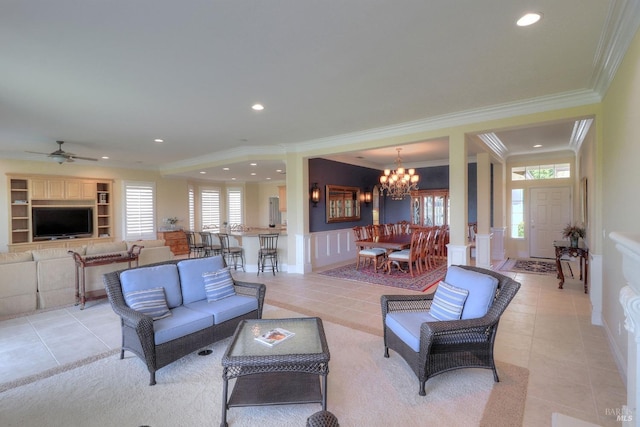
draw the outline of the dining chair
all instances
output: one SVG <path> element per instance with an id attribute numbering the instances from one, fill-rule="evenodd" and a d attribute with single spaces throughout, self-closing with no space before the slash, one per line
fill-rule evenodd
<path id="1" fill-rule="evenodd" d="M 367 262 L 371 263 L 372 261 L 374 267 L 374 271 L 384 265 L 384 261 L 388 250 L 381 248 L 371 248 L 360 246 L 358 246 L 357 260 L 356 265 L 356 270 L 358 270 L 362 261 L 363 268 L 366 266 Z M 373 228 L 371 227 L 367 230 L 366 226 L 353 227 L 354 236 L 356 241 L 363 240 L 373 237 Z"/>
<path id="2" fill-rule="evenodd" d="M 264 272 L 265 262 L 269 259 L 273 275 L 278 271 L 278 253 L 277 249 L 279 233 L 266 233 L 257 235 L 259 239 L 258 262 L 258 269 L 257 276 L 261 271 Z"/>
<path id="3" fill-rule="evenodd" d="M 424 233 L 420 231 L 414 231 L 411 236 L 410 248 L 399 251 L 392 252 L 387 255 L 386 269 L 388 274 L 391 274 L 393 265 L 395 265 L 398 270 L 402 271 L 401 264 L 407 263 L 411 277 L 414 277 L 414 266 L 416 271 L 420 272 L 419 263 L 421 246 Z"/>

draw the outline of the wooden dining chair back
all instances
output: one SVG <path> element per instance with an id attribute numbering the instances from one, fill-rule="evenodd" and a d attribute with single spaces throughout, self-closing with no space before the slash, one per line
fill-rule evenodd
<path id="1" fill-rule="evenodd" d="M 356 265 L 356 270 L 358 270 L 362 262 L 363 269 L 369 262 L 369 264 L 373 263 L 374 271 L 384 265 L 384 261 L 387 253 L 386 249 L 378 248 L 373 248 L 358 246 Z M 373 236 L 373 227 L 370 226 L 353 227 L 354 236 L 356 241 L 368 239 Z"/>
<path id="2" fill-rule="evenodd" d="M 403 271 L 400 264 L 407 264 L 411 277 L 415 277 L 415 272 L 420 272 L 421 270 L 419 264 L 421 246 L 424 233 L 420 231 L 415 231 L 411 236 L 410 248 L 399 251 L 392 252 L 387 255 L 387 263 L 386 267 L 388 274 L 391 274 L 394 264 L 398 270 Z"/>

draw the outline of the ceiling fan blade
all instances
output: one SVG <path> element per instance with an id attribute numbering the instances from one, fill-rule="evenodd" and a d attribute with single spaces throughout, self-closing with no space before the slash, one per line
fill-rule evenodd
<path id="1" fill-rule="evenodd" d="M 30 151 L 24 151 L 27 153 L 36 154 L 47 155 L 47 156 L 51 154 L 49 153 L 40 152 Z"/>
<path id="2" fill-rule="evenodd" d="M 73 155 L 69 155 L 69 158 L 72 159 L 86 160 L 91 161 L 98 161 L 98 159 L 94 158 L 84 157 Z"/>

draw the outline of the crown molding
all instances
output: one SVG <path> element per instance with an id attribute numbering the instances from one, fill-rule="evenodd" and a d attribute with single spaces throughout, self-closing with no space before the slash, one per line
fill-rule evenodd
<path id="1" fill-rule="evenodd" d="M 594 59 L 594 70 L 591 85 L 595 92 L 604 96 L 640 25 L 640 0 L 612 0 Z"/>
<path id="2" fill-rule="evenodd" d="M 432 117 L 385 127 L 377 128 L 290 144 L 286 146 L 287 151 L 296 152 L 304 152 L 316 149 L 320 146 L 328 148 L 382 139 L 423 132 L 432 131 L 448 127 L 462 126 L 469 124 L 506 118 L 558 109 L 568 108 L 597 103 L 601 102 L 601 96 L 592 90 L 579 90 L 529 99 L 510 103 L 501 104 L 450 114 Z"/>
<path id="3" fill-rule="evenodd" d="M 250 160 L 254 158 L 260 158 L 262 159 L 274 156 L 279 157 L 286 155 L 286 151 L 283 145 L 271 146 L 262 146 L 236 147 L 231 149 L 220 151 L 197 157 L 164 164 L 160 166 L 160 170 L 164 172 L 170 172 L 181 169 L 188 168 L 201 167 L 206 164 L 223 162 L 228 161 L 237 161 L 241 159 L 245 159 Z"/>

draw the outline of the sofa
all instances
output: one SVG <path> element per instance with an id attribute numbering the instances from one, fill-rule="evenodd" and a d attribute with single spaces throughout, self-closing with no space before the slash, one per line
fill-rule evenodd
<path id="1" fill-rule="evenodd" d="M 195 351 L 232 335 L 241 319 L 261 319 L 266 289 L 265 285 L 234 280 L 221 255 L 210 257 L 169 261 L 121 271 L 107 273 L 103 276 L 104 284 L 112 308 L 121 319 L 122 339 L 121 360 L 126 350 L 132 352 L 145 363 L 150 374 L 150 385 L 156 384 L 156 371 L 169 364 Z"/>
<path id="2" fill-rule="evenodd" d="M 145 265 L 173 259 L 173 254 L 163 240 L 153 240 L 127 241 L 103 243 L 67 248 L 52 248 L 13 253 L 0 253 L 0 318 L 8 316 L 32 312 L 36 310 L 67 305 L 75 303 L 75 263 L 68 251 L 71 250 L 78 253 L 82 256 L 126 252 L 134 245 L 142 246 L 137 265 Z M 86 291 L 103 290 L 102 274 L 122 269 L 124 264 L 111 264 L 86 269 Z"/>

